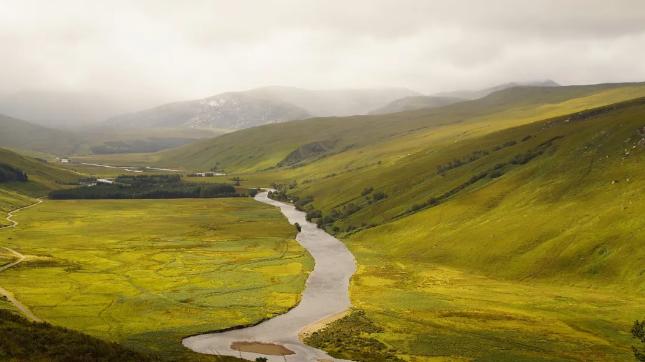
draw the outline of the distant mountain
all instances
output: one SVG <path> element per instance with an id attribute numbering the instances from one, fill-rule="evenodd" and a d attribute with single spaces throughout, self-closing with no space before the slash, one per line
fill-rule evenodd
<path id="1" fill-rule="evenodd" d="M 50 128 L 19 119 L 0 114 L 0 147 L 64 156 L 75 154 L 97 154 L 143 152 L 153 152 L 189 143 L 201 138 L 214 137 L 222 132 L 183 129 L 168 129 L 160 127 L 146 130 L 134 129 L 123 130 L 107 129 L 83 129 L 76 131 Z"/>
<path id="2" fill-rule="evenodd" d="M 269 99 L 281 100 L 301 107 L 314 116 L 341 116 L 360 115 L 367 114 L 374 109 L 385 105 L 395 100 L 407 97 L 420 96 L 420 93 L 404 88 L 353 89 L 312 90 L 289 87 L 283 87 L 273 86 L 254 89 L 247 92 L 256 96 Z"/>
<path id="3" fill-rule="evenodd" d="M 28 120 L 33 123 L 56 128 L 75 128 L 99 122 L 117 114 L 121 114 L 159 103 L 159 101 L 123 95 L 111 95 L 95 92 L 67 92 L 25 91 L 12 94 L 0 96 L 0 112 L 16 118 Z"/>
<path id="4" fill-rule="evenodd" d="M 72 153 L 77 149 L 79 142 L 76 136 L 67 132 L 38 125 L 22 120 L 0 114 L 0 147 L 5 147 L 59 154 L 63 155 Z"/>
<path id="5" fill-rule="evenodd" d="M 267 124 L 320 116 L 341 116 L 367 113 L 371 110 L 399 98 L 419 94 L 410 90 L 397 88 L 342 90 L 310 90 L 286 87 L 264 87 L 241 92 L 229 92 L 198 100 L 173 103 L 138 112 L 128 114 L 112 118 L 105 122 L 106 126 L 125 128 L 139 128 L 162 127 L 205 129 L 242 129 Z"/>
<path id="6" fill-rule="evenodd" d="M 280 122 L 310 117 L 309 113 L 303 109 L 285 102 L 255 96 L 242 92 L 230 92 L 198 100 L 172 103 L 146 110 L 115 117 L 108 120 L 106 125 L 128 128 L 146 128 L 155 127 L 209 129 L 241 129 L 263 124 Z"/>
<path id="7" fill-rule="evenodd" d="M 382 107 L 376 109 L 370 112 L 370 114 L 383 114 L 399 112 L 433 108 L 449 105 L 466 100 L 462 98 L 452 97 L 426 96 L 412 96 L 395 100 Z"/>
<path id="8" fill-rule="evenodd" d="M 559 87 L 559 84 L 551 80 L 546 80 L 544 81 L 522 82 L 511 82 L 480 90 L 465 90 L 445 92 L 435 94 L 435 96 L 442 97 L 452 97 L 472 100 L 484 97 L 495 92 L 502 90 L 520 86 L 537 87 Z"/>

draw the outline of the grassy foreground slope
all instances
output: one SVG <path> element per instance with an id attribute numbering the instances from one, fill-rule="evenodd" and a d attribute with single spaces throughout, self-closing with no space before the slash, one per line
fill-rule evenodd
<path id="1" fill-rule="evenodd" d="M 41 318 L 55 325 L 77 330 L 102 339 L 116 342 L 138 351 L 151 352 L 169 360 L 185 360 L 197 356 L 181 346 L 181 339 L 188 335 L 253 323 L 283 312 L 297 303 L 308 272 L 312 269 L 312 260 L 293 238 L 296 230 L 281 215 L 277 209 L 260 204 L 251 199 L 234 198 L 206 200 L 172 200 L 46 201 L 35 207 L 20 212 L 14 218 L 21 223 L 19 227 L 0 231 L 0 245 L 9 247 L 27 256 L 24 262 L 0 273 L 0 284 Z"/>
<path id="2" fill-rule="evenodd" d="M 0 359 L 8 361 L 47 361 L 74 362 L 97 361 L 131 362 L 156 361 L 154 357 L 141 354 L 127 349 L 117 344 L 103 341 L 78 332 L 50 325 L 46 323 L 33 323 L 15 314 L 5 310 L 0 306 Z"/>

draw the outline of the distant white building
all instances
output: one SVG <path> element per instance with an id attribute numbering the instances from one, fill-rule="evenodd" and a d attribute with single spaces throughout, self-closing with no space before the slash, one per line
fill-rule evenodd
<path id="1" fill-rule="evenodd" d="M 214 172 L 195 172 L 197 173 L 188 174 L 189 177 L 207 177 L 222 176 L 226 175 L 224 173 Z"/>
<path id="2" fill-rule="evenodd" d="M 61 158 L 60 161 L 62 163 L 70 163 L 70 160 L 67 158 Z"/>

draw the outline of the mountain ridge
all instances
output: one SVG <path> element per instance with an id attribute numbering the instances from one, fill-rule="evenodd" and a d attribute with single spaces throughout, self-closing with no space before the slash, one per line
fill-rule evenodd
<path id="1" fill-rule="evenodd" d="M 367 113 L 374 108 L 403 96 L 415 95 L 419 93 L 401 88 L 366 89 L 330 90 L 312 90 L 290 87 L 271 86 L 236 92 L 227 92 L 200 99 L 165 104 L 149 109 L 124 115 L 113 117 L 104 122 L 102 126 L 135 128 L 158 127 L 210 128 L 215 129 L 242 129 L 261 125 L 315 117 L 336 116 L 344 116 Z"/>

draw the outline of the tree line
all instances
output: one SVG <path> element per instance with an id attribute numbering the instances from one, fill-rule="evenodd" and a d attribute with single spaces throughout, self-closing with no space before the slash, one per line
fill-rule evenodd
<path id="1" fill-rule="evenodd" d="M 0 182 L 10 182 L 14 181 L 23 182 L 29 181 L 26 172 L 12 166 L 5 164 L 0 163 Z"/>
<path id="2" fill-rule="evenodd" d="M 112 184 L 100 183 L 94 186 L 88 187 L 87 186 L 61 190 L 50 191 L 49 198 L 54 199 L 158 199 L 181 198 L 206 198 L 229 197 L 248 196 L 238 192 L 234 186 L 229 184 L 203 184 L 182 182 L 180 175 L 143 175 L 139 176 L 118 176 Z"/>

